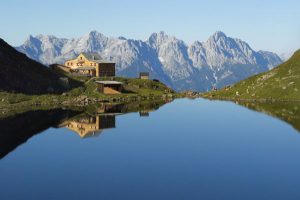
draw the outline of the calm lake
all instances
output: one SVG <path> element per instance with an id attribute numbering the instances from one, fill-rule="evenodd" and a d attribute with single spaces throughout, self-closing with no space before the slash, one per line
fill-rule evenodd
<path id="1" fill-rule="evenodd" d="M 237 105 L 231 102 L 181 99 L 169 103 L 146 106 L 141 105 L 134 109 L 122 105 L 98 108 L 97 115 L 59 109 L 48 111 L 31 111 L 0 120 L 0 189 L 0 200 L 31 199 L 123 199 L 133 200 L 174 199 L 252 199 L 295 199 L 300 200 L 300 134 L 300 106 L 289 104 L 251 104 Z"/>

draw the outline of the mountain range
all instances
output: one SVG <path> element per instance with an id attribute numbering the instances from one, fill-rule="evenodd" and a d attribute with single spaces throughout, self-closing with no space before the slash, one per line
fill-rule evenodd
<path id="1" fill-rule="evenodd" d="M 171 87 L 179 91 L 186 90 L 208 91 L 215 87 L 219 88 L 233 84 L 250 76 L 270 70 L 282 62 L 281 58 L 274 53 L 265 51 L 256 51 L 251 48 L 249 44 L 239 39 L 232 38 L 219 31 L 215 33 L 205 42 L 196 41 L 190 45 L 175 37 L 168 35 L 164 32 L 154 33 L 147 39 L 143 41 L 141 40 L 127 39 L 123 37 L 116 38 L 112 37 L 108 37 L 96 31 L 93 31 L 81 37 L 71 39 L 59 38 L 54 36 L 44 35 L 30 36 L 22 45 L 15 48 L 29 57 L 46 65 L 57 63 L 63 64 L 66 59 L 73 58 L 82 52 L 98 52 L 104 59 L 116 62 L 117 74 L 121 76 L 132 77 L 137 77 L 138 73 L 142 71 L 150 72 L 151 77 L 160 80 Z"/>

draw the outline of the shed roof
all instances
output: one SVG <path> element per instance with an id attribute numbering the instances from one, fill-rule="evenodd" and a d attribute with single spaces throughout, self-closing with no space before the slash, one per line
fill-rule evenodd
<path id="1" fill-rule="evenodd" d="M 122 85 L 123 83 L 122 82 L 114 81 L 97 81 L 95 82 L 99 84 L 110 85 Z"/>
<path id="2" fill-rule="evenodd" d="M 98 53 L 89 53 L 85 52 L 81 54 L 84 55 L 86 58 L 87 59 L 90 61 L 96 62 L 97 63 L 101 63 L 99 64 L 104 63 L 114 63 L 116 62 L 112 62 L 104 60 Z"/>
<path id="3" fill-rule="evenodd" d="M 149 72 L 140 72 L 140 76 L 149 76 Z"/>

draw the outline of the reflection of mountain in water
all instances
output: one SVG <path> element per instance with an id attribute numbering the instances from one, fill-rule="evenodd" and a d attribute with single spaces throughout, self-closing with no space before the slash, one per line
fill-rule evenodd
<path id="1" fill-rule="evenodd" d="M 137 102 L 129 104 L 101 104 L 92 108 L 86 108 L 88 112 L 80 111 L 65 110 L 61 109 L 31 111 L 4 118 L 0 118 L 0 159 L 7 155 L 10 152 L 33 136 L 42 132 L 51 127 L 65 127 L 74 131 L 79 134 L 80 137 L 84 138 L 92 136 L 99 135 L 103 130 L 116 127 L 116 116 L 122 114 L 131 112 L 148 111 L 146 112 L 154 111 L 167 102 L 163 101 L 157 102 Z"/>
<path id="2" fill-rule="evenodd" d="M 258 102 L 239 102 L 239 104 L 248 108 L 254 110 L 261 112 L 280 119 L 290 124 L 297 130 L 300 132 L 300 102 L 278 102 L 274 103 Z"/>

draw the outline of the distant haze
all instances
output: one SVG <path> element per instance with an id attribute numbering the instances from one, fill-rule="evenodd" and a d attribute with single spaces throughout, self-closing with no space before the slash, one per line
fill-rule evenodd
<path id="1" fill-rule="evenodd" d="M 20 0 L 1 1 L 0 15 L 1 23 L 4 27 L 0 33 L 0 37 L 14 46 L 20 45 L 29 35 L 46 34 L 52 34 L 61 37 L 71 38 L 80 36 L 87 33 L 91 30 L 97 30 L 106 35 L 114 37 L 123 36 L 127 38 L 145 39 L 153 32 L 157 32 L 163 30 L 170 34 L 182 39 L 190 43 L 196 40 L 203 41 L 207 39 L 213 32 L 220 30 L 235 38 L 242 38 L 248 41 L 251 46 L 255 49 L 262 49 L 267 50 L 281 54 L 288 54 L 296 49 L 300 48 L 300 31 L 298 19 L 300 19 L 300 2 L 296 0 L 275 1 L 273 0 L 253 0 L 249 1 L 231 0 L 224 1 L 216 0 L 205 1 L 193 0 L 187 0 L 183 1 L 179 0 L 129 0 L 125 1 L 113 0 L 81 0 L 65 1 L 53 0 L 49 1 L 29 0 L 26 1 Z"/>

